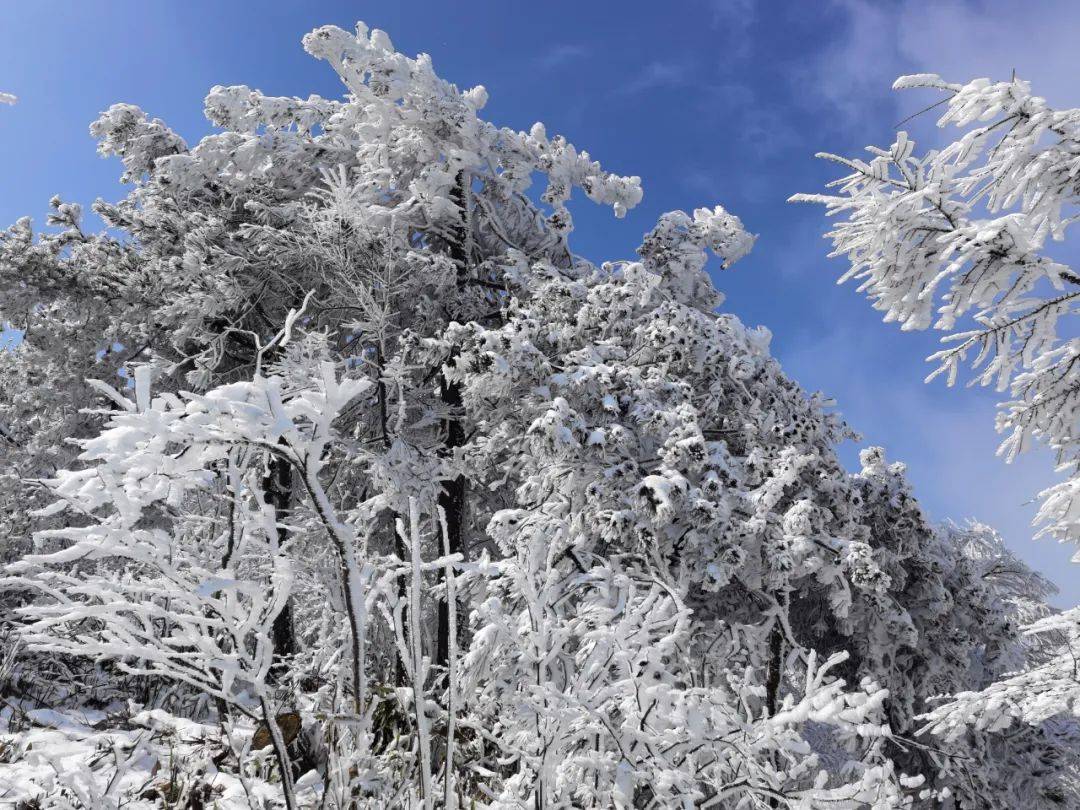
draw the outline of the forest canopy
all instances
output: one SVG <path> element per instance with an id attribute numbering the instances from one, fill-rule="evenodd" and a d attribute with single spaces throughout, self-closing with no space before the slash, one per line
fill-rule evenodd
<path id="1" fill-rule="evenodd" d="M 857 471 L 844 468 L 837 447 L 856 436 L 821 395 L 803 390 L 769 353 L 770 333 L 727 314 L 708 269 L 728 270 L 753 249 L 756 237 L 721 204 L 662 215 L 631 257 L 595 264 L 573 251 L 574 208 L 595 203 L 621 218 L 644 198 L 640 177 L 618 175 L 539 123 L 524 133 L 485 121 L 486 89 L 462 90 L 437 74 L 429 57 L 401 54 L 384 31 L 312 30 L 302 46 L 341 77 L 341 99 L 273 97 L 245 86 L 213 86 L 203 106 L 216 131 L 193 144 L 136 105 L 114 104 L 90 125 L 100 154 L 122 163 L 123 198 L 91 205 L 104 227 L 91 231 L 81 205 L 54 197 L 44 230 L 24 217 L 0 234 L 0 316 L 22 335 L 0 357 L 0 799 L 20 807 L 1059 808 L 1078 806 L 1077 615 L 1049 607 L 1053 586 L 1011 552 L 991 526 L 931 521 L 905 475 L 880 447 L 863 448 Z M 956 84 L 910 76 L 949 95 L 943 124 L 977 125 L 950 147 L 918 160 L 905 136 L 867 162 L 837 158 L 848 172 L 837 195 L 799 195 L 841 215 L 830 236 L 877 307 L 912 329 L 935 323 L 947 330 L 973 309 L 980 324 L 937 358 L 950 376 L 974 352 L 981 380 L 1012 387 L 1002 424 L 1010 453 L 1041 439 L 1075 465 L 1076 342 L 1052 331 L 1070 307 L 1077 275 L 1040 254 L 1041 240 L 1065 232 L 1061 209 L 1075 199 L 1076 111 L 1052 112 L 1021 82 Z M 1071 540 L 1076 524 L 1075 476 L 1044 496 L 1046 531 Z M 985 222 L 978 204 L 994 213 L 1019 203 L 1023 211 Z"/>

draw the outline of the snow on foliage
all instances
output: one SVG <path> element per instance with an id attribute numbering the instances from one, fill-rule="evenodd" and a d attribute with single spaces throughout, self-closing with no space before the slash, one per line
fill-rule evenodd
<path id="1" fill-rule="evenodd" d="M 929 88 L 945 94 L 938 126 L 960 129 L 957 140 L 917 157 L 914 142 L 902 131 L 888 149 L 869 147 L 870 161 L 820 154 L 849 173 L 830 184 L 838 194 L 797 194 L 791 200 L 820 203 L 838 220 L 829 233 L 836 256 L 844 256 L 851 265 L 840 280 L 856 279 L 875 307 L 906 330 L 941 329 L 947 347 L 928 358 L 937 366 L 928 381 L 942 374 L 953 385 L 966 362 L 974 371 L 972 382 L 1008 393 L 997 417 L 997 429 L 1006 436 L 998 452 L 1010 461 L 1037 440 L 1054 449 L 1063 481 L 1039 494 L 1043 502 L 1036 519 L 1042 532 L 1065 542 L 1080 542 L 1080 447 L 1077 443 L 1080 398 L 1079 341 L 1070 325 L 1080 290 L 1080 276 L 1053 256 L 1050 242 L 1063 240 L 1078 206 L 1077 145 L 1080 134 L 1080 110 L 1054 110 L 1023 81 L 950 83 L 931 73 L 898 78 L 894 89 Z M 1073 718 L 1077 715 L 1075 671 L 1078 614 L 1075 610 L 1048 618 L 1039 604 L 1046 591 L 1003 559 L 982 576 L 996 578 L 1008 594 L 1010 622 L 1033 621 L 1024 632 L 1037 643 L 1016 656 L 979 690 L 963 690 L 925 716 L 927 730 L 953 742 L 965 740 L 984 750 L 1005 731 L 1030 752 L 1010 769 L 1018 781 L 988 783 L 983 790 L 1017 806 L 1031 802 L 1031 780 L 1051 771 L 1075 768 L 1077 730 Z M 965 543 L 965 548 L 1001 558 L 1003 549 Z M 1071 800 L 1057 788 L 1042 794 L 1066 805 Z"/>
<path id="2" fill-rule="evenodd" d="M 1038 518 L 1044 532 L 1065 541 L 1079 541 L 1074 472 L 1078 461 L 1077 420 L 1080 386 L 1076 361 L 1080 342 L 1066 326 L 1075 309 L 1080 276 L 1047 253 L 1048 241 L 1063 241 L 1078 200 L 1076 143 L 1080 135 L 1080 110 L 1054 110 L 1023 81 L 993 82 L 983 78 L 961 86 L 928 74 L 899 78 L 895 88 L 929 87 L 948 93 L 938 126 L 955 126 L 964 133 L 955 141 L 920 158 L 915 155 L 915 143 L 902 131 L 889 149 L 870 147 L 871 161 L 821 154 L 851 172 L 830 185 L 840 190 L 836 195 L 796 194 L 791 200 L 822 203 L 839 221 L 828 235 L 834 242 L 833 256 L 846 256 L 851 265 L 840 280 L 857 279 L 875 307 L 906 330 L 933 328 L 945 331 L 948 347 L 929 358 L 938 366 L 928 379 L 944 374 L 952 385 L 967 360 L 976 372 L 973 382 L 1011 392 L 997 419 L 998 430 L 1007 435 L 999 452 L 1010 460 L 1037 439 L 1055 450 L 1061 468 L 1071 479 L 1046 491 Z M 959 324 L 966 315 L 974 321 L 969 329 Z"/>
<path id="3" fill-rule="evenodd" d="M 273 98 L 244 86 L 212 88 L 205 113 L 221 129 L 193 146 L 133 105 L 114 105 L 91 126 L 102 154 L 122 159 L 127 197 L 93 207 L 109 229 L 88 235 L 78 206 L 54 198 L 47 234 L 22 219 L 0 237 L 1 315 L 26 333 L 19 348 L 0 357 L 0 436 L 5 444 L 0 520 L 12 538 L 0 587 L 9 651 L 0 664 L 0 791 L 39 806 L 262 806 L 874 808 L 952 806 L 1014 806 L 1007 768 L 1064 750 L 1046 724 L 1017 742 L 989 726 L 932 737 L 952 717 L 935 697 L 971 694 L 1049 653 L 1018 630 L 1023 621 L 1045 617 L 1046 584 L 1007 553 L 990 528 L 930 524 L 896 465 L 871 448 L 856 475 L 842 468 L 834 447 L 851 433 L 769 356 L 769 333 L 716 310 L 722 299 L 705 271 L 711 251 L 726 268 L 747 254 L 755 238 L 722 206 L 664 214 L 631 260 L 594 265 L 571 251 L 573 191 L 621 216 L 642 198 L 639 178 L 616 175 L 538 123 L 525 134 L 480 119 L 487 94 L 439 79 L 428 57 L 399 54 L 385 33 L 359 25 L 355 35 L 330 26 L 305 36 L 304 48 L 333 67 L 348 89 L 344 100 Z M 1075 797 L 1071 766 L 1028 774 L 1023 806 L 1049 806 Z"/>

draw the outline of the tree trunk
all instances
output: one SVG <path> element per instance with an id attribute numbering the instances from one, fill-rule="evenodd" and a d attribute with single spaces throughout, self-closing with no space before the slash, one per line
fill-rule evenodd
<path id="1" fill-rule="evenodd" d="M 775 715 L 777 707 L 777 701 L 781 677 L 782 661 L 782 646 L 783 636 L 779 621 L 776 621 L 770 634 L 769 645 L 769 663 L 766 682 L 766 706 L 769 717 Z"/>
<path id="2" fill-rule="evenodd" d="M 291 512 L 293 489 L 293 474 L 290 463 L 273 453 L 268 462 L 266 474 L 263 479 L 263 488 L 266 501 L 275 509 L 275 519 L 279 524 L 287 520 Z M 272 637 L 274 648 L 274 662 L 269 673 L 270 681 L 276 681 L 283 673 L 284 667 L 282 659 L 296 654 L 298 650 L 294 632 L 290 599 L 279 614 L 275 617 L 272 628 Z M 279 545 L 287 541 L 288 530 L 279 525 L 277 532 L 277 541 Z"/>
<path id="3" fill-rule="evenodd" d="M 779 618 L 777 618 L 770 633 L 769 646 L 769 661 L 766 682 L 766 708 L 769 717 L 773 717 L 777 710 L 777 702 L 782 673 L 783 655 L 783 634 Z M 771 795 L 768 801 L 770 809 L 778 807 L 778 799 Z M 778 766 L 775 755 L 773 755 L 774 766 Z"/>
<path id="4" fill-rule="evenodd" d="M 445 535 L 442 545 L 448 554 L 460 553 L 463 547 L 463 527 L 465 515 L 465 495 L 466 483 L 464 477 L 460 475 L 444 482 L 438 497 L 438 504 L 445 515 Z M 445 597 L 438 605 L 438 618 L 436 664 L 445 667 L 449 661 L 450 639 L 450 614 L 448 602 Z M 463 446 L 465 439 L 464 429 L 459 418 L 450 418 L 445 421 L 447 456 L 451 456 L 455 448 Z M 460 388 L 455 384 L 449 384 L 444 380 L 440 389 L 442 401 L 448 409 L 459 410 L 462 404 Z M 440 579 L 445 587 L 446 574 L 440 569 Z"/>
<path id="5" fill-rule="evenodd" d="M 270 735 L 271 744 L 280 773 L 283 797 L 287 810 L 297 810 L 297 805 L 290 759 L 287 752 L 287 747 L 275 716 L 265 696 L 260 696 L 260 705 L 264 722 Z"/>
<path id="6" fill-rule="evenodd" d="M 388 409 L 386 384 L 383 378 L 384 364 L 384 356 L 381 344 L 376 344 L 377 396 L 381 442 L 385 451 L 389 451 L 392 444 L 389 432 Z M 406 558 L 407 550 L 402 539 L 395 528 L 401 516 L 396 511 L 392 511 L 388 521 L 388 529 L 395 554 L 403 562 Z M 399 687 L 407 685 L 406 666 L 399 651 L 395 656 L 395 660 L 393 676 L 395 685 Z M 398 579 L 397 597 L 404 601 L 406 597 L 406 583 L 403 577 Z"/>
<path id="7" fill-rule="evenodd" d="M 444 481 L 437 501 L 445 516 L 445 537 L 442 545 L 451 554 L 460 553 L 463 548 L 466 482 L 463 476 L 458 476 Z M 461 214 L 461 224 L 450 243 L 449 252 L 457 270 L 457 286 L 460 291 L 465 289 L 468 277 L 469 252 L 467 247 L 469 235 L 468 175 L 463 171 L 457 175 L 452 197 Z M 443 449 L 444 457 L 452 459 L 455 450 L 465 444 L 465 431 L 460 419 L 462 404 L 461 390 L 459 384 L 448 381 L 443 375 L 440 385 L 440 398 L 448 415 L 443 423 L 445 438 Z M 449 662 L 450 639 L 449 607 L 445 597 L 438 604 L 436 663 L 445 668 Z M 445 573 L 440 569 L 439 578 L 442 585 L 446 585 Z M 456 356 L 456 350 L 451 350 L 449 362 Z"/>

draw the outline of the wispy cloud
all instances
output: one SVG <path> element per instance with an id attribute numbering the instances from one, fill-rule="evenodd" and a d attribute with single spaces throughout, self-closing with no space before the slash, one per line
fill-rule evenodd
<path id="1" fill-rule="evenodd" d="M 560 43 L 553 46 L 549 51 L 535 59 L 536 66 L 544 70 L 553 70 L 561 68 L 585 56 L 588 52 L 586 47 L 582 45 L 569 43 Z"/>
<path id="2" fill-rule="evenodd" d="M 752 49 L 752 40 L 749 35 L 750 29 L 757 17 L 757 0 L 706 0 L 711 18 L 711 25 L 723 36 L 725 56 L 740 58 L 748 56 Z"/>
<path id="3" fill-rule="evenodd" d="M 800 142 L 800 138 L 782 109 L 771 103 L 753 88 L 744 83 L 732 82 L 717 83 L 700 87 L 702 114 L 713 118 L 722 118 L 733 125 L 741 143 L 757 157 L 770 157 L 791 148 Z"/>
<path id="4" fill-rule="evenodd" d="M 0 103 L 11 105 L 16 104 L 17 100 L 17 96 L 10 93 L 0 91 Z"/>
<path id="5" fill-rule="evenodd" d="M 779 195 L 774 182 L 775 178 L 763 172 L 719 171 L 712 166 L 698 165 L 689 165 L 682 168 L 677 177 L 678 182 L 691 196 L 687 198 L 687 204 L 694 208 L 698 205 L 714 206 L 718 203 L 728 206 L 737 200 L 740 204 L 745 203 L 760 204 L 776 200 Z M 750 226 L 753 230 L 756 224 Z"/>
<path id="6" fill-rule="evenodd" d="M 1080 86 L 1076 85 L 1075 33 L 1080 25 L 1080 5 L 1073 0 L 1049 0 L 1034 11 L 1030 3 L 1007 0 L 911 0 L 887 4 L 863 0 L 834 0 L 833 7 L 842 10 L 847 29 L 810 67 L 808 92 L 829 104 L 846 124 L 865 118 L 868 106 L 892 105 L 898 113 L 911 105 L 888 89 L 899 74 L 914 72 L 935 72 L 954 82 L 980 77 L 1006 79 L 1015 68 L 1018 76 L 1032 81 L 1037 92 L 1058 105 L 1080 105 Z"/>
<path id="7" fill-rule="evenodd" d="M 1037 91 L 1055 105 L 1080 106 L 1080 88 L 1076 81 L 1076 33 L 1080 25 L 1080 5 L 1073 0 L 1046 0 L 1037 4 L 1013 0 L 949 1 L 933 3 L 907 1 L 896 33 L 899 52 L 920 69 L 938 73 L 955 82 L 983 76 L 1006 80 L 1015 68 L 1019 77 L 1032 81 Z"/>
<path id="8" fill-rule="evenodd" d="M 809 76 L 799 76 L 800 83 L 809 80 L 809 87 L 800 88 L 803 92 L 824 102 L 847 124 L 865 116 L 868 102 L 890 96 L 890 87 L 896 76 L 903 71 L 896 30 L 900 15 L 890 6 L 858 0 L 836 0 L 835 5 L 843 9 L 846 19 L 846 31 L 812 64 Z"/>
<path id="9" fill-rule="evenodd" d="M 689 64 L 680 62 L 658 60 L 647 63 L 631 80 L 621 86 L 620 91 L 624 94 L 636 94 L 661 88 L 686 84 L 690 78 L 691 68 Z"/>

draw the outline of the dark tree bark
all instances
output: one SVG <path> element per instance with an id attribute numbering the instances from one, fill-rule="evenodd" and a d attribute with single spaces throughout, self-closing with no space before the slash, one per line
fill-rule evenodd
<path id="1" fill-rule="evenodd" d="M 462 475 L 444 482 L 438 497 L 438 504 L 445 514 L 447 546 L 451 554 L 459 553 L 463 548 L 463 528 L 465 517 L 465 500 L 466 482 Z M 438 623 L 436 663 L 445 667 L 449 661 L 449 605 L 445 598 L 438 604 Z M 452 455 L 454 448 L 464 446 L 465 432 L 460 420 L 456 418 L 450 418 L 445 421 L 447 455 Z M 462 404 L 460 388 L 443 380 L 440 390 L 442 401 L 447 408 L 457 412 Z M 440 569 L 440 580 L 445 587 L 445 569 Z"/>
<path id="2" fill-rule="evenodd" d="M 779 619 L 775 619 L 769 640 L 769 661 L 766 682 L 766 705 L 768 716 L 772 717 L 776 714 L 778 697 L 782 674 L 783 654 L 783 633 Z M 772 796 L 768 799 L 770 808 L 778 807 L 778 799 Z"/>
<path id="3" fill-rule="evenodd" d="M 273 453 L 268 461 L 267 470 L 263 480 L 263 487 L 266 500 L 275 510 L 276 520 L 279 524 L 287 519 L 291 511 L 293 492 L 293 471 L 288 462 Z M 298 650 L 294 632 L 291 599 L 275 618 L 272 628 L 272 637 L 274 648 L 274 663 L 269 672 L 271 679 L 276 680 L 283 671 L 282 659 L 296 654 Z M 287 531 L 282 525 L 277 528 L 277 541 L 281 545 L 287 541 Z"/>
<path id="4" fill-rule="evenodd" d="M 781 679 L 782 659 L 783 648 L 782 650 L 783 635 L 779 621 L 776 621 L 770 634 L 769 645 L 769 662 L 766 683 L 766 708 L 770 717 L 776 714 L 778 693 Z"/>
<path id="5" fill-rule="evenodd" d="M 445 515 L 446 545 L 451 555 L 463 551 L 466 482 L 462 475 L 443 482 L 437 503 Z M 467 174 L 459 172 L 452 195 L 460 213 L 461 223 L 449 245 L 449 253 L 457 271 L 457 287 L 459 292 L 465 289 L 468 280 L 469 260 L 467 247 L 468 227 Z M 440 398 L 447 414 L 442 426 L 445 434 L 443 449 L 444 457 L 452 458 L 455 450 L 465 444 L 465 431 L 460 419 L 463 401 L 459 384 L 446 380 L 444 375 L 440 385 Z M 444 596 L 438 605 L 436 654 L 435 663 L 444 667 L 449 663 L 449 606 Z M 440 568 L 439 581 L 445 587 L 445 572 Z M 448 362 L 454 361 L 456 351 L 452 350 Z"/>

